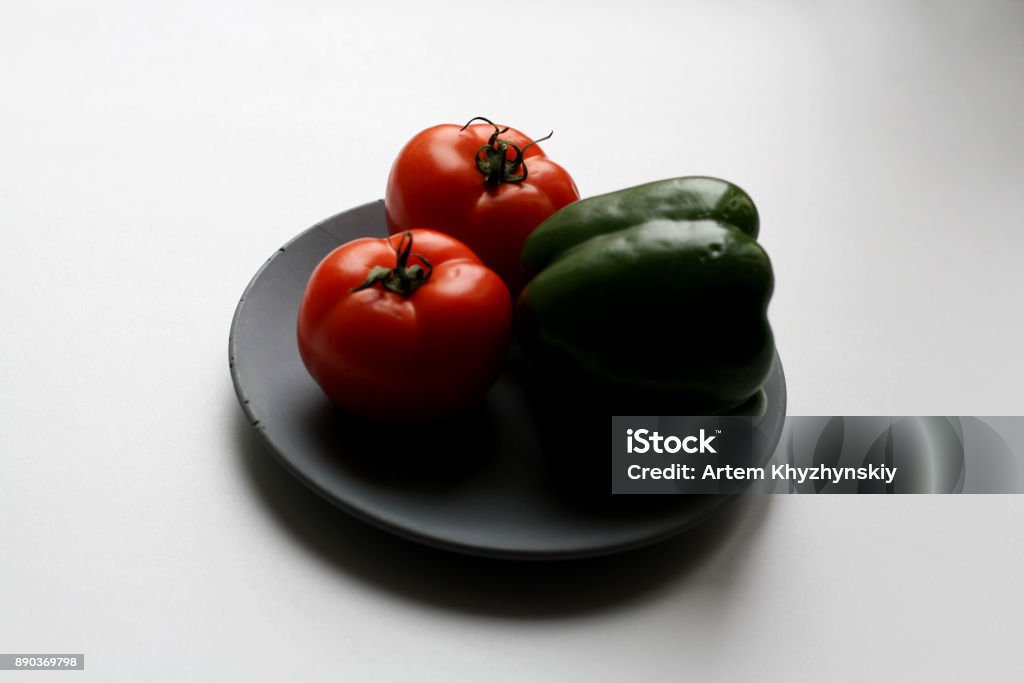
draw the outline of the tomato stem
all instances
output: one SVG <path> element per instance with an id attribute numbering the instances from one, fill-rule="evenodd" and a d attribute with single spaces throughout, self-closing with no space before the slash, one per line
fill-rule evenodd
<path id="1" fill-rule="evenodd" d="M 433 267 L 429 260 L 421 254 L 411 252 L 414 237 L 410 231 L 404 231 L 397 247 L 391 243 L 391 238 L 387 238 L 389 243 L 396 251 L 396 264 L 394 268 L 379 265 L 372 268 L 365 281 L 358 286 L 350 289 L 350 293 L 370 288 L 379 284 L 388 290 L 403 296 L 410 296 L 420 287 L 428 281 L 432 274 Z M 408 263 L 410 256 L 417 258 L 423 265 L 415 264 L 409 267 Z"/>
<path id="2" fill-rule="evenodd" d="M 477 149 L 474 159 L 478 169 L 485 178 L 485 183 L 490 187 L 497 187 L 503 182 L 516 183 L 525 181 L 529 175 L 523 156 L 526 150 L 540 142 L 549 139 L 553 136 L 553 131 L 541 138 L 530 142 L 522 148 L 507 140 L 502 140 L 499 136 L 508 131 L 509 127 L 501 128 L 485 117 L 478 116 L 469 120 L 460 130 L 464 130 L 475 121 L 483 121 L 494 127 L 494 131 L 486 144 Z M 507 158 L 509 148 L 515 149 L 515 156 L 511 159 Z"/>

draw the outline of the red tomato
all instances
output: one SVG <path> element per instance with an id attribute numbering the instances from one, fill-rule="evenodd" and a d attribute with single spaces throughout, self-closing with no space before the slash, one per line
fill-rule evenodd
<path id="1" fill-rule="evenodd" d="M 450 236 L 430 230 L 415 230 L 385 239 L 360 238 L 336 248 L 313 271 L 301 302 L 298 319 L 298 343 L 301 357 L 312 377 L 336 404 L 353 413 L 389 422 L 419 421 L 454 414 L 484 396 L 504 362 L 511 334 L 512 302 L 506 286 L 468 247 Z"/>
<path id="2" fill-rule="evenodd" d="M 520 268 L 520 251 L 527 236 L 544 220 L 560 208 L 580 198 L 575 183 L 567 171 L 546 156 L 539 146 L 517 130 L 488 123 L 463 126 L 444 124 L 424 130 L 407 143 L 394 162 L 387 184 L 385 203 L 388 225 L 392 235 L 408 228 L 426 228 L 444 231 L 467 244 L 486 264 L 500 275 L 515 296 L 525 283 Z"/>

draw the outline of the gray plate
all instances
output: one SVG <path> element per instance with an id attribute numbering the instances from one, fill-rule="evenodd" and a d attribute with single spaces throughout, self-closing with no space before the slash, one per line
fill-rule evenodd
<path id="1" fill-rule="evenodd" d="M 298 354 L 295 331 L 298 307 L 309 275 L 320 260 L 338 245 L 360 236 L 386 236 L 382 200 L 338 214 L 302 233 L 269 258 L 247 287 L 234 315 L 229 342 L 231 372 L 238 398 L 252 425 L 284 467 L 314 491 L 360 519 L 412 540 L 454 551 L 493 557 L 528 559 L 563 559 L 614 553 L 660 541 L 696 525 L 734 497 L 721 495 L 611 496 L 610 487 L 609 416 L 580 410 L 570 391 L 548 388 L 514 350 L 506 369 L 481 405 L 464 415 L 441 423 L 411 427 L 382 426 L 344 414 L 332 405 L 307 373 Z M 778 357 L 765 387 L 765 409 L 757 427 L 764 436 L 764 451 L 753 458 L 763 463 L 777 445 L 785 412 L 786 388 Z"/>

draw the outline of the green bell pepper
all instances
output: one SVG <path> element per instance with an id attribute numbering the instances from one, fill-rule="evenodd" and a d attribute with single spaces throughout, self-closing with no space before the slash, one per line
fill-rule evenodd
<path id="1" fill-rule="evenodd" d="M 561 209 L 538 227 L 525 242 L 521 259 L 530 279 L 518 302 L 519 339 L 525 354 L 540 366 L 614 395 L 643 397 L 653 404 L 709 412 L 736 407 L 757 393 L 771 369 L 775 347 L 766 311 L 775 284 L 769 257 L 755 240 L 760 226 L 756 206 L 741 188 L 720 179 L 689 177 L 652 183 L 575 202 Z"/>

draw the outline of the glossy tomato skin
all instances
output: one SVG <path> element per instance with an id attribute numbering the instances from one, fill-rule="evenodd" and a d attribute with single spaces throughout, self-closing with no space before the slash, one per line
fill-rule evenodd
<path id="1" fill-rule="evenodd" d="M 310 374 L 333 402 L 349 412 L 385 422 L 413 422 L 438 418 L 459 412 L 484 396 L 504 363 L 512 328 L 512 300 L 506 285 L 467 247 L 448 235 L 428 230 L 413 230 L 412 253 L 423 255 L 434 266 L 427 282 L 407 296 L 378 285 L 354 292 L 375 266 L 394 267 L 399 237 L 358 239 L 336 248 L 324 258 L 312 273 L 300 306 L 297 329 L 299 352 Z"/>
<path id="2" fill-rule="evenodd" d="M 522 156 L 529 172 L 523 182 L 504 182 L 491 187 L 475 163 L 477 154 L 496 130 L 490 124 L 473 124 L 464 129 L 456 124 L 442 124 L 423 131 L 411 139 L 400 152 L 391 170 L 386 189 L 385 206 L 388 225 L 392 234 L 411 228 L 426 228 L 444 231 L 468 245 L 484 262 L 501 276 L 515 296 L 524 284 L 520 263 L 520 251 L 527 236 L 545 219 L 564 206 L 579 199 L 579 193 L 569 173 L 545 155 L 539 145 L 530 146 Z M 530 144 L 530 138 L 510 127 L 499 138 L 523 148 Z"/>

